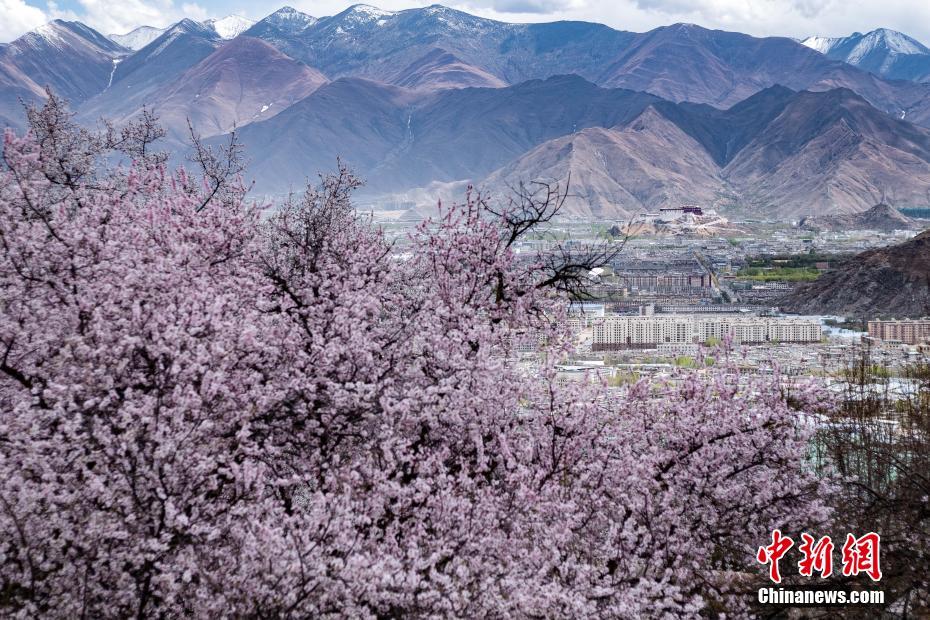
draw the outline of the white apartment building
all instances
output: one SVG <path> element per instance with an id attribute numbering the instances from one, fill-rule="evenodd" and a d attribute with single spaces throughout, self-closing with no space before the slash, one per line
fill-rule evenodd
<path id="1" fill-rule="evenodd" d="M 579 315 L 591 318 L 599 318 L 605 316 L 605 305 L 600 303 L 582 302 L 571 302 L 568 309 L 568 315 Z"/>
<path id="2" fill-rule="evenodd" d="M 771 342 L 790 343 L 812 343 L 821 341 L 821 324 L 816 321 L 788 318 L 744 316 L 670 315 L 655 315 L 651 316 L 611 316 L 593 320 L 592 350 L 639 349 L 657 348 L 661 344 L 688 344 L 721 341 L 729 337 L 734 344 L 759 344 Z"/>
<path id="3" fill-rule="evenodd" d="M 700 352 L 700 345 L 696 343 L 660 343 L 656 346 L 659 355 L 666 357 L 687 357 L 696 358 Z"/>

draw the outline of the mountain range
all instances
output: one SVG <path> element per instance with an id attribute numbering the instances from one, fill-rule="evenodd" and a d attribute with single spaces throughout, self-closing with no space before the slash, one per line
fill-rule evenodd
<path id="1" fill-rule="evenodd" d="M 110 39 L 128 50 L 137 51 L 141 49 L 163 34 L 169 28 L 158 28 L 150 26 L 140 26 L 125 34 L 113 34 L 107 35 Z M 220 19 L 211 19 L 204 21 L 203 25 L 212 30 L 222 39 L 233 39 L 256 23 L 246 18 L 236 15 L 230 15 Z"/>
<path id="2" fill-rule="evenodd" d="M 741 207 L 755 214 L 790 220 L 808 213 L 850 213 L 869 208 L 871 197 L 892 186 L 903 205 L 924 201 L 930 178 L 930 131 L 884 115 L 847 88 L 821 92 L 797 92 L 778 86 L 767 89 L 726 110 L 686 103 L 661 102 L 653 104 L 631 122 L 613 127 L 588 129 L 542 144 L 493 174 L 487 184 L 500 187 L 534 175 L 557 179 L 571 176 L 578 190 L 568 200 L 574 211 L 590 217 L 612 216 L 621 217 L 674 204 L 699 203 L 722 209 Z"/>
<path id="3" fill-rule="evenodd" d="M 637 34 L 582 21 L 510 25 L 437 5 L 395 12 L 357 4 L 336 15 L 315 18 L 287 6 L 254 23 L 236 16 L 203 22 L 186 19 L 163 29 L 144 26 L 123 35 L 105 36 L 80 23 L 56 20 L 0 48 L 0 123 L 23 129 L 22 102 L 41 102 L 45 85 L 69 99 L 80 121 L 90 124 L 103 115 L 122 123 L 147 107 L 156 111 L 169 131 L 169 145 L 181 161 L 188 119 L 200 135 L 221 142 L 235 127 L 253 160 L 249 171 L 260 191 L 273 195 L 295 188 L 340 157 L 367 179 L 365 198 L 374 204 L 417 209 L 472 182 L 496 192 L 524 179 L 573 179 L 567 214 L 578 217 L 615 218 L 680 202 L 701 202 L 721 208 L 741 208 L 775 218 L 864 211 L 891 187 L 900 206 L 925 206 L 930 193 L 930 85 L 917 67 L 928 54 L 922 45 L 900 33 L 878 31 L 845 39 L 757 37 L 680 23 Z"/>

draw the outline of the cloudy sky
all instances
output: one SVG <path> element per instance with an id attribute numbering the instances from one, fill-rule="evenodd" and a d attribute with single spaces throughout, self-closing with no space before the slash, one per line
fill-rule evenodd
<path id="1" fill-rule="evenodd" d="M 925 0 L 740 0 L 448 0 L 442 4 L 473 13 L 506 21 L 549 21 L 561 19 L 574 19 L 602 22 L 619 29 L 640 31 L 675 22 L 692 22 L 708 27 L 739 31 L 757 35 L 778 35 L 804 37 L 812 34 L 843 36 L 855 31 L 865 32 L 880 26 L 900 30 L 930 45 L 930 2 Z M 335 14 L 347 7 L 352 1 L 312 0 L 281 0 L 275 3 L 264 0 L 120 0 L 0 0 L 0 41 L 8 41 L 52 18 L 78 19 L 105 33 L 122 33 L 142 24 L 164 26 L 182 17 L 201 19 L 234 13 L 258 20 L 286 3 L 317 17 Z M 395 10 L 425 5 L 434 1 L 381 0 L 374 3 L 384 9 Z"/>

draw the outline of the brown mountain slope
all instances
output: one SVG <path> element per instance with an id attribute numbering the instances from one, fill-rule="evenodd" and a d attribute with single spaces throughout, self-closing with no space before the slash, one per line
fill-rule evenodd
<path id="1" fill-rule="evenodd" d="M 875 203 L 872 197 L 892 188 L 902 204 L 924 204 L 930 183 L 930 131 L 882 114 L 849 89 L 837 89 L 821 93 L 803 92 L 796 95 L 778 116 L 727 164 L 724 174 L 740 195 L 743 202 L 761 208 L 772 209 L 785 218 L 809 214 L 852 213 L 867 210 Z"/>
<path id="2" fill-rule="evenodd" d="M 0 47 L 0 127 L 12 127 L 18 130 L 25 129 L 25 120 L 22 105 L 24 103 L 29 104 L 41 102 L 46 96 L 43 88 L 32 80 L 25 74 L 12 62 L 4 56 L 2 47 Z"/>
<path id="3" fill-rule="evenodd" d="M 390 78 L 389 83 L 408 88 L 427 89 L 436 89 L 470 87 L 503 87 L 507 85 L 503 80 L 482 69 L 467 64 L 448 52 L 438 48 L 434 48 Z"/>
<path id="4" fill-rule="evenodd" d="M 49 87 L 56 93 L 76 105 L 86 100 L 107 86 L 119 58 L 126 50 L 94 30 L 78 22 L 55 20 L 19 37 L 9 44 L 0 43 L 0 128 L 10 126 L 21 130 L 26 126 L 23 104 L 35 104 L 46 100 L 45 88 Z"/>
<path id="5" fill-rule="evenodd" d="M 806 85 L 803 89 L 813 91 L 824 91 L 840 88 L 848 88 L 863 98 L 876 108 L 895 118 L 899 118 L 924 127 L 930 127 L 930 85 L 901 80 L 885 80 L 872 73 L 860 70 L 845 63 L 838 63 L 818 76 L 817 80 Z"/>
<path id="6" fill-rule="evenodd" d="M 817 280 L 799 287 L 779 303 L 787 311 L 809 314 L 833 314 L 862 319 L 881 317 L 914 318 L 930 315 L 930 229 L 903 244 L 867 251 L 843 262 L 834 270 L 821 275 Z"/>
<path id="7" fill-rule="evenodd" d="M 728 107 L 768 87 L 780 84 L 799 90 L 816 81 L 835 64 L 818 53 L 787 38 L 777 37 L 758 38 L 740 33 L 708 29 L 692 24 L 681 23 L 657 28 L 636 36 L 629 46 L 598 78 L 599 83 L 650 92 L 669 100 L 707 103 L 719 107 Z"/>
<path id="8" fill-rule="evenodd" d="M 0 62 L 13 65 L 33 82 L 43 88 L 48 85 L 59 95 L 78 105 L 106 87 L 114 68 L 113 61 L 127 51 L 101 34 L 79 22 L 56 19 L 25 34 L 8 45 L 0 46 Z"/>
<path id="9" fill-rule="evenodd" d="M 927 126 L 930 121 L 930 85 L 898 80 L 887 80 L 843 62 L 833 61 L 813 50 L 785 37 L 754 37 L 741 33 L 707 29 L 693 24 L 674 24 L 636 35 L 625 50 L 595 79 L 596 83 L 649 92 L 673 101 L 688 101 L 727 107 L 777 83 L 796 90 L 823 91 L 843 87 L 853 90 L 879 110 L 898 118 L 904 113 L 911 122 Z"/>
<path id="10" fill-rule="evenodd" d="M 447 183 L 482 178 L 540 144 L 587 127 L 610 127 L 630 121 L 659 98 L 621 89 L 602 89 L 576 76 L 559 76 L 505 88 L 467 88 L 439 91 L 407 89 L 354 78 L 341 78 L 330 82 L 272 119 L 243 127 L 240 136 L 254 162 L 251 170 L 260 191 L 277 191 L 318 171 L 332 168 L 338 155 L 367 181 L 364 191 L 371 195 L 426 187 L 433 182 Z"/>
<path id="11" fill-rule="evenodd" d="M 916 223 L 912 219 L 905 216 L 896 209 L 884 203 L 879 203 L 865 212 L 853 214 L 844 214 L 829 216 L 818 216 L 805 218 L 799 223 L 799 227 L 806 230 L 819 231 L 875 230 L 888 232 L 916 228 Z"/>
<path id="12" fill-rule="evenodd" d="M 484 183 L 491 188 L 536 178 L 564 179 L 571 172 L 574 197 L 566 204 L 566 215 L 574 217 L 615 216 L 696 202 L 705 206 L 748 208 L 763 216 L 782 218 L 862 212 L 874 205 L 874 197 L 892 189 L 900 205 L 924 205 L 930 188 L 930 131 L 881 113 L 849 90 L 796 93 L 778 86 L 761 92 L 725 112 L 706 106 L 660 102 L 649 107 L 638 118 L 607 130 L 578 132 L 543 143 L 495 171 Z"/>
<path id="13" fill-rule="evenodd" d="M 672 122 L 650 107 L 631 123 L 610 129 L 591 128 L 546 142 L 491 175 L 485 183 L 489 187 L 500 189 L 521 180 L 527 181 L 535 179 L 562 181 L 571 177 L 570 195 L 563 210 L 574 217 L 607 219 L 624 218 L 636 213 L 653 211 L 663 206 L 688 202 L 714 203 L 723 184 L 719 168 L 704 148 Z"/>
<path id="14" fill-rule="evenodd" d="M 148 102 L 159 114 L 166 127 L 184 127 L 188 117 L 197 131 L 206 136 L 221 134 L 253 122 L 270 118 L 313 92 L 328 80 L 320 72 L 291 59 L 262 40 L 241 36 L 234 39 L 188 70 L 175 82 L 156 92 Z"/>

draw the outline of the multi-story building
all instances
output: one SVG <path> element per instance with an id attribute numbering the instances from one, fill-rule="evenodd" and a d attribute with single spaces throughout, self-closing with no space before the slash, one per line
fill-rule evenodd
<path id="1" fill-rule="evenodd" d="M 667 357 L 681 357 L 681 356 L 694 358 L 697 357 L 700 351 L 700 345 L 696 343 L 659 343 L 656 348 L 659 355 Z"/>
<path id="2" fill-rule="evenodd" d="M 652 349 L 661 344 L 685 344 L 713 342 L 728 339 L 734 344 L 797 343 L 809 343 L 820 342 L 822 335 L 820 322 L 801 319 L 749 316 L 665 315 L 646 316 L 611 316 L 594 320 L 592 350 L 641 349 Z"/>
<path id="3" fill-rule="evenodd" d="M 614 272 L 617 283 L 630 292 L 638 294 L 646 293 L 661 294 L 693 294 L 706 295 L 712 288 L 711 276 L 699 263 L 693 260 L 673 260 L 666 261 L 642 260 L 621 262 L 613 265 Z"/>
<path id="4" fill-rule="evenodd" d="M 655 305 L 655 312 L 666 314 L 709 314 L 774 313 L 777 311 L 777 307 L 773 306 L 754 305 L 744 304 L 740 305 L 734 304 L 693 304 L 667 303 Z"/>
<path id="5" fill-rule="evenodd" d="M 590 327 L 593 321 L 598 318 L 605 316 L 605 304 L 580 302 L 572 302 L 569 307 L 566 318 L 566 322 L 571 333 L 577 333 Z"/>
<path id="6" fill-rule="evenodd" d="M 894 340 L 913 345 L 930 341 L 930 317 L 917 320 L 877 320 L 868 322 L 868 333 L 870 337 L 886 341 Z"/>

